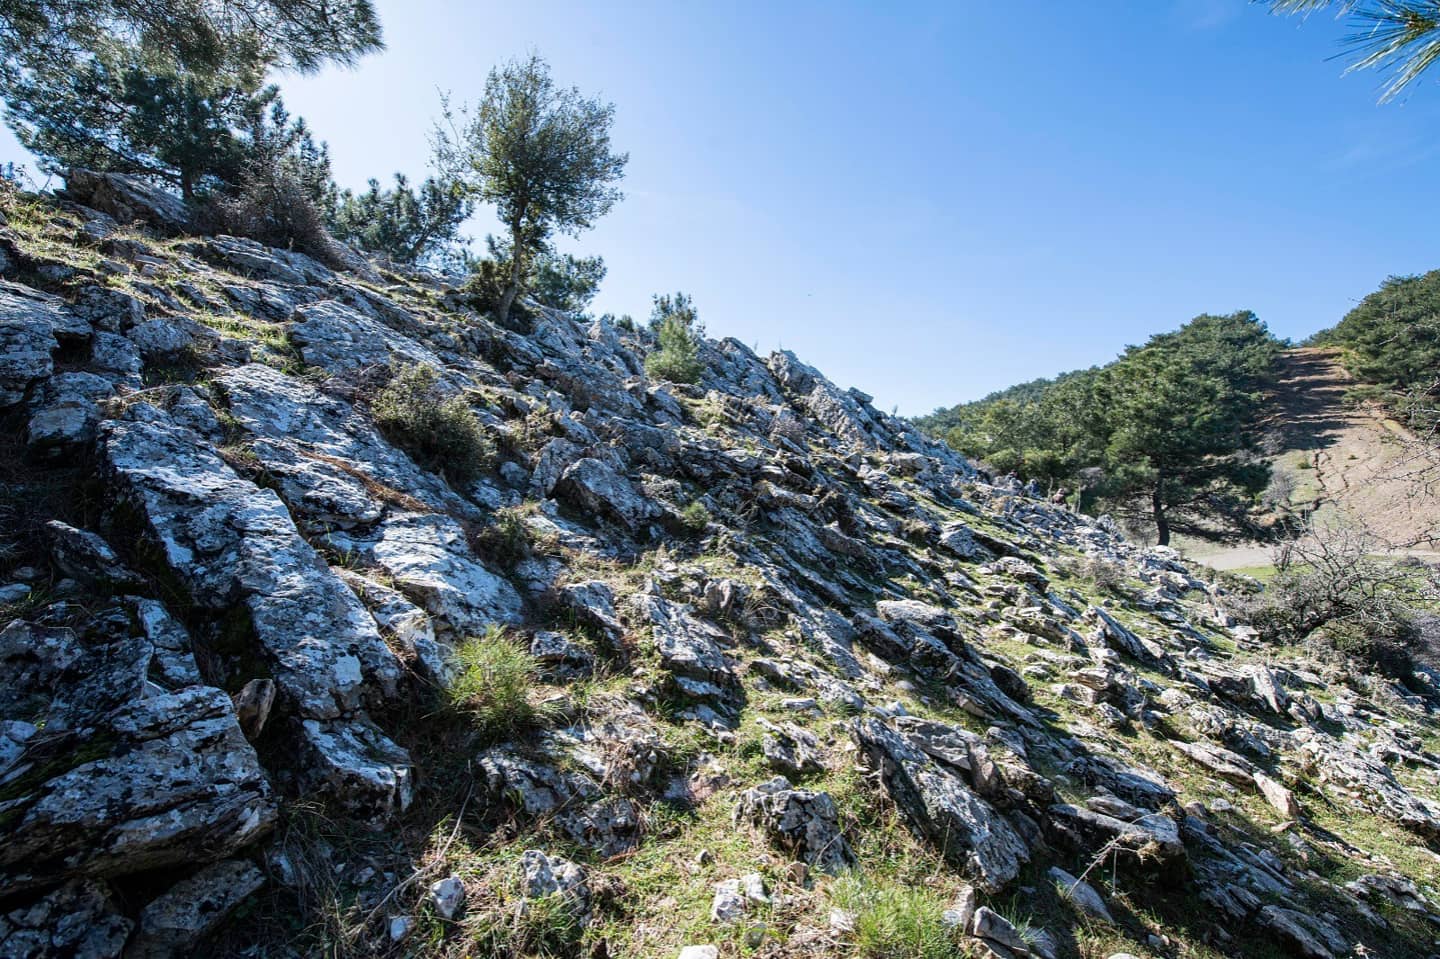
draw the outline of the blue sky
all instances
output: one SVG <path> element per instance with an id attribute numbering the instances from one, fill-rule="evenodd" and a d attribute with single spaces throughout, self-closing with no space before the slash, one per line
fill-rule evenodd
<path id="1" fill-rule="evenodd" d="M 423 176 L 440 88 L 474 99 L 492 64 L 535 50 L 550 61 L 556 79 L 617 104 L 613 143 L 630 153 L 625 202 L 570 249 L 604 255 L 610 270 L 595 309 L 645 316 L 652 293 L 679 289 L 691 293 L 711 334 L 794 351 L 841 384 L 866 389 L 882 407 L 918 414 L 1024 380 L 1096 363 L 1198 313 L 1253 309 L 1281 336 L 1300 337 L 1332 323 L 1387 275 L 1439 267 L 1432 187 L 1440 154 L 1440 90 L 1429 80 L 1402 102 L 1377 106 L 1380 77 L 1371 71 L 1342 77 L 1336 42 L 1346 28 L 1329 17 L 1277 18 L 1245 0 L 1142 0 L 1014 5 L 976 2 L 595 3 L 547 0 L 507 4 L 378 0 L 389 49 L 352 70 L 281 79 L 289 103 L 331 145 L 338 180 L 353 187 L 397 169 Z"/>

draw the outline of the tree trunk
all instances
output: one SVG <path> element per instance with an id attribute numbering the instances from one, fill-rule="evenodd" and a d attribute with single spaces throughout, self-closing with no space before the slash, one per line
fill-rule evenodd
<path id="1" fill-rule="evenodd" d="M 1170 539 L 1170 528 L 1162 493 L 1163 484 L 1158 480 L 1152 492 L 1152 513 L 1157 533 L 1157 544 L 1163 546 L 1168 546 Z"/>
<path id="2" fill-rule="evenodd" d="M 496 321 L 501 326 L 507 326 L 509 313 L 519 292 L 519 286 L 512 280 L 503 293 L 496 309 Z"/>
<path id="3" fill-rule="evenodd" d="M 183 169 L 180 173 L 180 183 L 182 198 L 188 206 L 193 205 L 194 199 L 194 188 L 193 179 L 189 171 Z"/>
<path id="4" fill-rule="evenodd" d="M 517 222 L 510 225 L 511 239 L 511 260 L 510 281 L 503 293 L 497 308 L 497 323 L 502 326 L 507 325 L 509 313 L 521 290 L 523 271 L 520 224 Z"/>

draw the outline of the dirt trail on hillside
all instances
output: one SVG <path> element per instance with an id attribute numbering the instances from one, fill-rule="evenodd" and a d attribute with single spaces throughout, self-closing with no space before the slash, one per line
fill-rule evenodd
<path id="1" fill-rule="evenodd" d="M 1297 512 L 1312 515 L 1318 524 L 1341 522 L 1363 525 L 1392 547 L 1393 553 L 1440 560 L 1440 490 L 1424 490 L 1411 479 L 1410 437 L 1401 426 L 1370 407 L 1348 404 L 1343 397 L 1354 381 L 1338 364 L 1336 351 L 1313 348 L 1287 349 L 1280 359 L 1280 375 L 1272 401 L 1271 425 L 1279 437 L 1281 449 L 1273 457 L 1272 466 L 1278 482 L 1293 484 L 1290 503 Z M 1215 567 L 1229 569 L 1269 564 L 1272 547 L 1259 544 L 1220 547 L 1195 543 L 1186 553 Z"/>

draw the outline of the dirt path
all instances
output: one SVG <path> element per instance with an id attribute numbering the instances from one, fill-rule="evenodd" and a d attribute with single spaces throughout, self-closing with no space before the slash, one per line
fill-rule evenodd
<path id="1" fill-rule="evenodd" d="M 1362 525 L 1393 547 L 1386 552 L 1440 559 L 1440 491 L 1420 489 L 1407 475 L 1409 439 L 1402 427 L 1373 409 L 1346 404 L 1344 394 L 1354 382 L 1338 364 L 1334 350 L 1299 348 L 1284 352 L 1271 416 L 1279 442 L 1272 458 L 1273 489 L 1286 490 L 1291 508 L 1321 524 L 1341 522 Z M 1211 544 L 1190 543 L 1186 554 L 1223 570 L 1270 564 L 1271 547 L 1259 544 L 1218 547 Z"/>

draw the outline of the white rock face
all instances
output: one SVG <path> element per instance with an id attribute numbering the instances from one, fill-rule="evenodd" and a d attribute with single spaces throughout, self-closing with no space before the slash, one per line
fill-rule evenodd
<path id="1" fill-rule="evenodd" d="M 376 563 L 394 579 L 398 587 L 458 636 L 481 635 L 490 625 L 510 623 L 517 619 L 523 602 L 512 584 L 484 566 L 472 550 L 463 529 L 453 518 L 439 515 L 402 514 L 387 521 L 368 551 Z"/>
<path id="2" fill-rule="evenodd" d="M 50 376 L 54 368 L 52 353 L 60 346 L 55 334 L 71 327 L 73 320 L 66 314 L 62 300 L 13 284 L 0 281 L 0 410 L 23 401 L 30 386 Z"/>
<path id="3" fill-rule="evenodd" d="M 333 719 L 360 708 L 367 696 L 384 697 L 394 693 L 401 669 L 364 607 L 300 536 L 278 496 L 243 480 L 191 434 L 159 419 L 154 422 L 115 422 L 107 425 L 102 446 L 112 480 L 141 512 L 172 568 L 187 581 L 198 604 L 223 609 L 238 601 L 247 612 L 258 641 L 270 659 L 282 691 L 306 718 Z"/>
<path id="4" fill-rule="evenodd" d="M 594 458 L 583 458 L 567 466 L 554 488 L 555 496 L 586 512 L 618 522 L 629 531 L 636 532 L 644 523 L 658 517 L 659 512 L 654 504 L 638 493 L 628 479 L 622 476 L 606 463 Z"/>
<path id="5" fill-rule="evenodd" d="M 290 331 L 291 340 L 299 348 L 306 363 L 337 373 L 345 373 L 395 362 L 419 363 L 434 368 L 443 366 L 442 361 L 432 352 L 417 345 L 414 340 L 398 334 L 349 306 L 331 299 L 300 306 L 295 312 Z"/>
<path id="6" fill-rule="evenodd" d="M 144 517 L 148 534 L 158 539 L 167 563 L 187 585 L 196 604 L 218 610 L 241 609 L 278 686 L 282 700 L 298 721 L 292 726 L 314 782 L 357 808 L 371 806 L 380 811 L 403 807 L 408 800 L 408 757 L 365 718 L 362 707 L 394 696 L 403 669 L 359 599 L 334 574 L 297 531 L 279 497 L 242 479 L 192 434 L 156 415 L 153 422 L 111 422 L 102 435 L 102 450 L 112 484 Z"/>
<path id="7" fill-rule="evenodd" d="M 227 371 L 215 380 L 224 393 L 228 409 L 248 434 L 291 449 L 294 458 L 309 459 L 310 476 L 323 477 L 334 483 L 372 481 L 439 512 L 478 517 L 480 511 L 449 488 L 441 478 L 420 468 L 403 452 L 386 441 L 370 418 L 355 406 L 262 364 L 248 364 Z M 306 509 L 305 495 L 313 479 L 301 473 L 293 477 L 294 490 L 280 489 L 292 508 L 303 515 Z M 280 462 L 278 471 L 282 477 L 293 471 Z"/>

